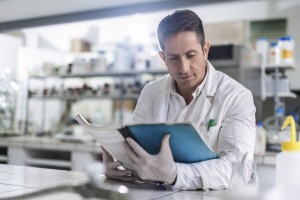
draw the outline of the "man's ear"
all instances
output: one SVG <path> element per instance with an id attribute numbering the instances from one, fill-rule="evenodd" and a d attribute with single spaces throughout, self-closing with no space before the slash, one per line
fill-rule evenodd
<path id="1" fill-rule="evenodd" d="M 162 51 L 158 51 L 159 54 L 162 60 L 165 62 L 165 57 L 163 52 Z"/>
<path id="2" fill-rule="evenodd" d="M 209 42 L 205 42 L 203 48 L 203 52 L 206 59 L 208 59 L 208 56 L 210 47 L 210 43 Z"/>

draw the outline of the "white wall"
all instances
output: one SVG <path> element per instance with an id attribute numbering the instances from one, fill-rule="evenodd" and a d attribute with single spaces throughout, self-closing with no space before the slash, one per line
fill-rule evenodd
<path id="1" fill-rule="evenodd" d="M 17 37 L 0 34 L 0 73 L 7 68 L 10 69 L 10 78 L 15 80 L 16 78 L 16 70 L 18 54 L 19 47 L 21 46 L 21 40 Z"/>
<path id="2" fill-rule="evenodd" d="M 99 9 L 116 6 L 135 4 L 140 3 L 147 2 L 166 1 L 164 0 L 124 0 L 120 1 L 116 0 L 108 0 L 110 1 L 102 0 L 50 0 L 52 1 L 46 0 L 2 0 L 0 3 L 0 22 L 6 22 L 11 21 L 28 19 L 40 17 L 50 16 L 62 14 L 72 13 L 91 10 Z"/>

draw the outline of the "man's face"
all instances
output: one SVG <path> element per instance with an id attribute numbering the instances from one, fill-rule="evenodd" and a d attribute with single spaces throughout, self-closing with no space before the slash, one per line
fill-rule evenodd
<path id="1" fill-rule="evenodd" d="M 164 61 L 172 78 L 175 80 L 179 89 L 182 90 L 190 89 L 195 90 L 199 84 L 203 81 L 206 71 L 206 60 L 208 55 L 209 49 L 209 43 L 206 42 L 203 49 L 197 37 L 195 32 L 189 31 L 181 32 L 177 34 L 167 37 L 165 41 L 165 48 L 163 52 L 159 52 L 161 57 Z"/>

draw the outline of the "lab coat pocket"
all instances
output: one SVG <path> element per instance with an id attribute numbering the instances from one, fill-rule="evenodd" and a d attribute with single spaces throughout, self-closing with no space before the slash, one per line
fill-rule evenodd
<path id="1" fill-rule="evenodd" d="M 221 127 L 220 125 L 218 126 L 214 126 L 209 128 L 209 130 L 207 130 L 207 126 L 200 126 L 200 133 L 203 137 L 208 145 L 214 150 L 216 151 L 217 150 L 217 146 L 218 142 L 219 132 Z"/>

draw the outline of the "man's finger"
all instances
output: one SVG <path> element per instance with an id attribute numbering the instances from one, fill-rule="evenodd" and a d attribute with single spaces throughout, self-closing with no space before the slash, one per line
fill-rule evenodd
<path id="1" fill-rule="evenodd" d="M 126 140 L 127 141 L 129 145 L 137 155 L 137 156 L 141 157 L 145 157 L 144 158 L 149 155 L 143 148 L 132 139 L 128 137 Z"/>
<path id="2" fill-rule="evenodd" d="M 106 167 L 112 169 L 116 169 L 118 167 L 122 166 L 122 163 L 119 161 L 114 161 L 112 162 L 106 163 Z"/>
<path id="3" fill-rule="evenodd" d="M 102 151 L 102 155 L 104 163 L 109 163 L 114 161 L 113 157 L 109 154 L 105 148 L 101 146 Z"/>

